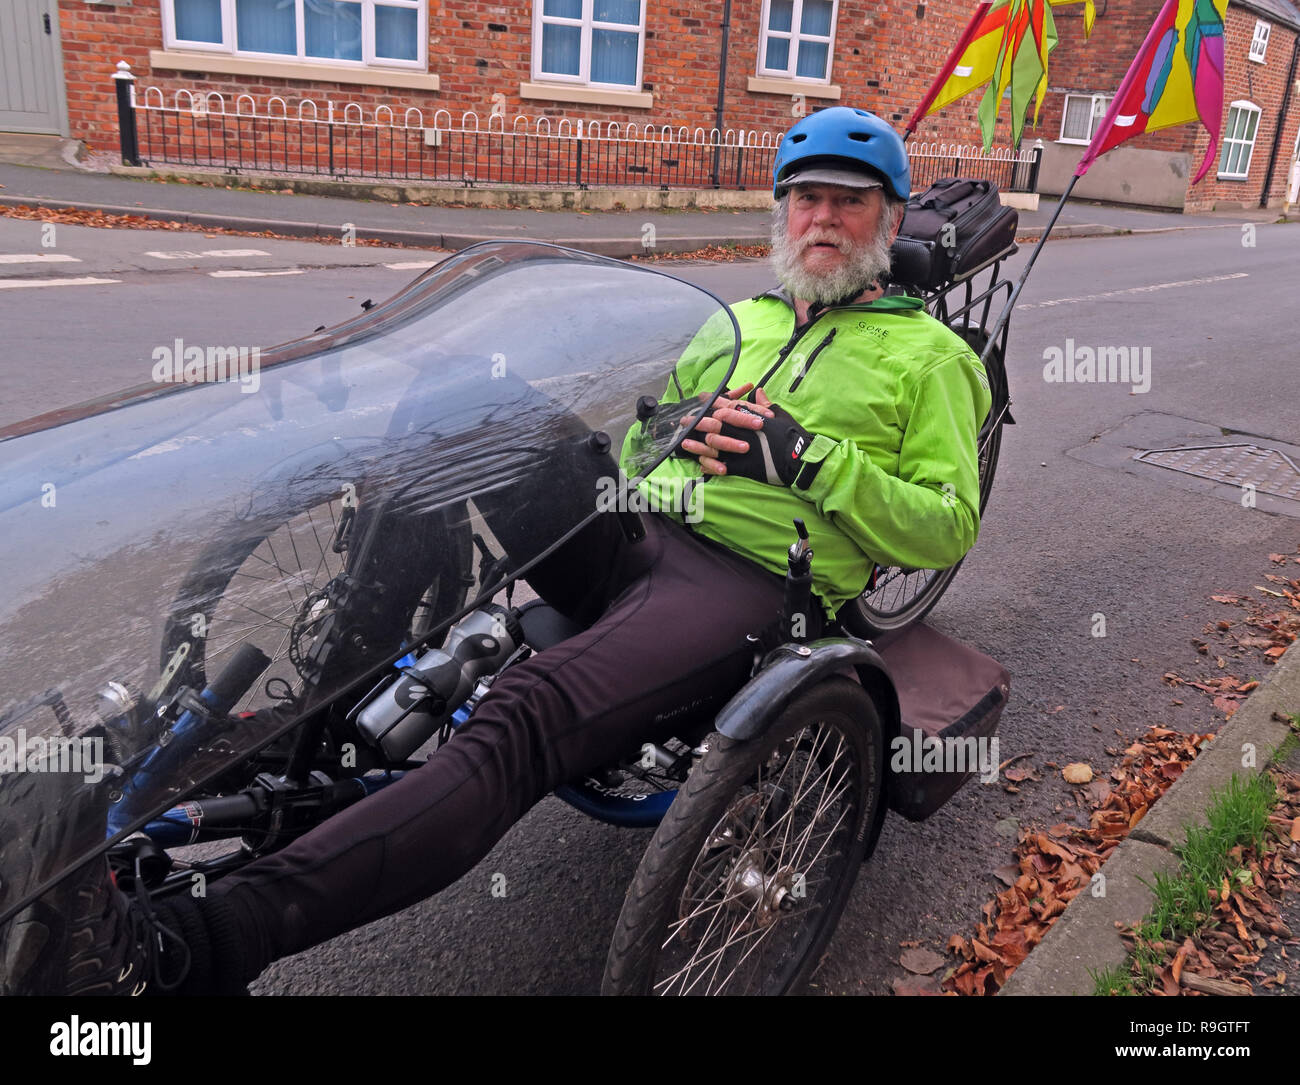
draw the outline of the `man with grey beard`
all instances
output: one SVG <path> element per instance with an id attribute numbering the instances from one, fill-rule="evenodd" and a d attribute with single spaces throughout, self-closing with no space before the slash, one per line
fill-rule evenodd
<path id="1" fill-rule="evenodd" d="M 890 250 L 905 208 L 904 201 L 884 198 L 883 188 L 878 185 L 873 189 L 850 188 L 850 193 L 841 195 L 849 199 L 853 193 L 877 192 L 885 205 L 871 236 L 863 239 L 841 239 L 831 230 L 816 226 L 811 227 L 795 241 L 790 236 L 790 198 L 778 199 L 773 207 L 771 260 L 779 280 L 794 298 L 829 305 L 846 298 L 855 300 L 864 287 L 879 283 L 890 271 Z M 800 259 L 809 247 L 818 244 L 831 244 L 846 256 L 841 266 L 820 272 L 805 269 Z M 808 184 L 800 184 L 792 199 L 796 204 L 805 198 Z M 824 176 L 834 171 L 818 171 Z M 847 179 L 852 183 L 853 175 L 848 174 Z"/>
<path id="2" fill-rule="evenodd" d="M 939 569 L 955 563 L 975 541 L 980 515 L 975 435 L 991 404 L 987 381 L 975 356 L 957 335 L 927 315 L 920 299 L 883 293 L 890 251 L 911 182 L 904 145 L 888 125 L 864 111 L 836 107 L 796 123 L 777 151 L 772 262 L 783 287 L 732 307 L 742 336 L 730 391 L 641 485 L 649 508 L 670 510 L 689 492 L 690 520 L 678 511 L 644 517 L 644 537 L 629 540 L 613 513 L 595 516 L 585 530 L 528 574 L 534 589 L 573 624 L 575 634 L 502 671 L 459 730 L 425 764 L 277 851 L 215 882 L 201 900 L 179 893 L 148 907 L 117 892 L 102 861 L 66 880 L 41 916 L 40 953 L 21 959 L 22 973 L 0 977 L 0 993 L 237 992 L 273 961 L 420 901 L 468 872 L 530 807 L 555 789 L 672 737 L 703 738 L 719 710 L 753 673 L 753 635 L 765 633 L 781 610 L 793 518 L 804 520 L 815 552 L 808 637 L 867 585 L 874 563 Z M 734 356 L 734 329 L 729 322 L 714 354 L 706 326 L 680 366 L 686 398 L 720 387 Z M 633 425 L 625 445 L 624 468 L 636 473 L 628 454 L 645 433 Z M 666 407 L 668 428 L 690 419 Z M 823 907 L 814 885 L 806 907 Z"/>
<path id="3" fill-rule="evenodd" d="M 975 541 L 979 520 L 976 436 L 991 403 L 986 374 L 975 355 L 956 334 L 927 314 L 919 298 L 885 293 L 891 251 L 909 196 L 910 174 L 904 143 L 884 121 L 862 110 L 836 106 L 798 121 L 779 146 L 774 173 L 772 264 L 782 288 L 732 306 L 743 340 L 728 393 L 682 442 L 678 456 L 641 485 L 651 500 L 707 482 L 692 504 L 702 512 L 693 530 L 774 571 L 781 567 L 792 517 L 805 520 L 817 555 L 813 584 L 828 616 L 864 589 L 874 564 L 941 569 L 956 563 Z M 699 378 L 685 395 L 718 386 L 723 358 L 693 368 Z"/>

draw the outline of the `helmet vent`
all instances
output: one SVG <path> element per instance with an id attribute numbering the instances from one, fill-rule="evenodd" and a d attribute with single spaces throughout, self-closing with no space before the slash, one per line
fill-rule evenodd
<path id="1" fill-rule="evenodd" d="M 790 136 L 791 143 L 800 143 L 808 138 L 806 133 L 798 133 Z"/>
<path id="2" fill-rule="evenodd" d="M 854 132 L 849 132 L 848 137 L 852 140 L 862 142 L 866 142 L 870 141 L 872 137 L 870 133 Z"/>

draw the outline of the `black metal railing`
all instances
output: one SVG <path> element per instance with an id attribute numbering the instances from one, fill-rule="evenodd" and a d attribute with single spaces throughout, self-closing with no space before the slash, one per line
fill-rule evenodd
<path id="1" fill-rule="evenodd" d="M 909 143 L 908 148 L 913 191 L 921 191 L 943 177 L 966 177 L 992 181 L 1001 191 L 1027 193 L 1036 192 L 1042 149 L 1039 144 L 1020 150 L 997 148 L 985 153 L 981 147 L 939 144 Z"/>
<path id="2" fill-rule="evenodd" d="M 407 109 L 400 124 L 390 108 L 379 106 L 368 122 L 355 102 L 342 109 L 303 100 L 291 111 L 284 99 L 271 97 L 260 110 L 251 95 L 239 95 L 231 112 L 223 95 L 176 91 L 169 107 L 158 87 L 147 88 L 142 101 L 135 95 L 129 70 L 120 64 L 117 83 L 123 162 L 130 164 L 169 164 L 242 171 L 470 185 L 589 188 L 626 187 L 761 190 L 770 186 L 778 138 L 766 133 L 609 124 L 517 117 L 508 126 L 504 116 L 494 113 L 483 122 L 472 112 L 463 113 L 456 127 L 448 110 L 439 109 L 429 127 L 419 109 Z M 910 144 L 913 191 L 920 191 L 942 176 L 967 176 L 992 180 L 1005 192 L 1034 192 L 1041 151 L 993 150 L 937 144 Z"/>

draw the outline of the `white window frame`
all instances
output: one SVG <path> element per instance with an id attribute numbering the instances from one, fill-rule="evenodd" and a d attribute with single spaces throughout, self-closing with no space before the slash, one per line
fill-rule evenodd
<path id="1" fill-rule="evenodd" d="M 1263 20 L 1257 20 L 1249 48 L 1248 59 L 1258 63 L 1265 63 L 1266 51 L 1271 29 L 1271 24 Z"/>
<path id="2" fill-rule="evenodd" d="M 534 0 L 531 75 L 533 83 L 558 83 L 627 92 L 639 92 L 642 88 L 648 0 L 639 0 L 640 24 L 613 23 L 594 20 L 594 0 L 582 0 L 582 17 L 577 19 L 543 15 L 544 0 Z M 637 32 L 638 44 L 635 81 L 631 84 L 594 81 L 590 78 L 593 30 L 609 30 L 626 33 Z M 579 74 L 555 73 L 542 70 L 542 30 L 544 24 L 581 27 Z"/>
<path id="3" fill-rule="evenodd" d="M 835 45 L 838 22 L 838 0 L 832 0 L 831 31 L 829 37 L 800 33 L 803 0 L 794 0 L 790 32 L 769 30 L 770 0 L 764 0 L 762 5 L 757 65 L 757 74 L 762 77 L 787 79 L 792 82 L 825 85 L 830 85 L 834 63 Z M 796 75 L 799 42 L 804 40 L 827 44 L 827 67 L 824 77 L 818 78 Z M 768 68 L 766 64 L 768 41 L 773 37 L 789 40 L 788 65 L 785 69 Z"/>
<path id="4" fill-rule="evenodd" d="M 1090 144 L 1095 134 L 1097 125 L 1104 116 L 1114 97 L 1113 94 L 1095 94 L 1067 93 L 1063 105 L 1061 127 L 1058 143 L 1081 145 L 1086 145 Z M 1086 99 L 1091 102 L 1090 112 L 1089 130 L 1087 138 L 1074 138 L 1065 136 L 1065 128 L 1067 116 L 1069 112 L 1069 103 L 1071 98 Z M 1098 100 L 1103 103 L 1103 108 L 1099 111 L 1097 107 Z"/>
<path id="5" fill-rule="evenodd" d="M 1262 112 L 1260 107 L 1247 100 L 1237 100 L 1230 104 L 1224 125 L 1219 159 L 1220 167 L 1216 177 L 1222 180 L 1248 180 L 1254 147 L 1259 135 L 1259 123 L 1262 118 Z M 1234 129 L 1233 112 L 1252 113 L 1256 116 L 1255 130 L 1250 140 L 1234 138 L 1227 135 Z M 1244 164 L 1237 173 L 1225 173 L 1222 169 L 1230 154 L 1229 145 L 1242 145 L 1248 147 Z"/>
<path id="6" fill-rule="evenodd" d="M 358 70 L 373 68 L 427 71 L 428 24 L 426 0 L 349 0 L 361 4 L 362 30 L 362 61 L 308 55 L 305 50 L 304 0 L 295 0 L 296 36 L 296 54 L 270 53 L 237 48 L 236 0 L 221 0 L 222 43 L 191 41 L 179 38 L 176 33 L 174 0 L 161 0 L 165 48 L 171 50 L 200 51 L 280 62 L 338 66 Z M 413 9 L 417 14 L 417 60 L 410 60 L 375 56 L 375 5 Z"/>

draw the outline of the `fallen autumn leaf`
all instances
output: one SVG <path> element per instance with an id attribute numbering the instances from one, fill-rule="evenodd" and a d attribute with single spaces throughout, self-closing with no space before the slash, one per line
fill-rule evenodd
<path id="1" fill-rule="evenodd" d="M 1066 765 L 1062 770 L 1062 775 L 1067 782 L 1073 784 L 1086 784 L 1093 780 L 1093 771 L 1090 766 L 1085 763 L 1072 763 Z"/>
<path id="2" fill-rule="evenodd" d="M 920 975 L 929 975 L 944 966 L 945 962 L 943 957 L 927 949 L 921 948 L 913 948 L 905 951 L 900 956 L 899 963 L 910 972 Z"/>

